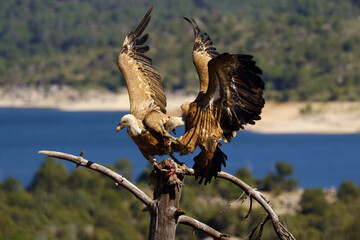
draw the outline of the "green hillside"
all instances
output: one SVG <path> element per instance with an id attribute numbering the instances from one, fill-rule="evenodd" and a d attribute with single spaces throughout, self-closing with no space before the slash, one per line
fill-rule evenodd
<path id="1" fill-rule="evenodd" d="M 266 98 L 283 101 L 292 100 L 360 100 L 360 51 L 356 45 L 360 43 L 359 0 L 296 0 L 292 1 L 282 0 L 229 0 L 225 1 L 211 0 L 156 1 L 136 0 L 131 1 L 119 0 L 58 1 L 40 0 L 23 0 L 21 1 L 0 1 L 0 86 L 13 85 L 47 86 L 51 84 L 67 85 L 77 88 L 105 88 L 115 92 L 125 85 L 116 64 L 116 57 L 125 36 L 136 24 L 149 6 L 154 3 L 152 19 L 147 30 L 150 35 L 149 44 L 151 48 L 149 55 L 163 78 L 164 86 L 169 90 L 184 89 L 188 92 L 197 92 L 198 81 L 191 57 L 193 35 L 191 27 L 182 17 L 195 17 L 203 31 L 208 32 L 220 52 L 243 53 L 253 54 L 263 70 L 266 83 Z"/>

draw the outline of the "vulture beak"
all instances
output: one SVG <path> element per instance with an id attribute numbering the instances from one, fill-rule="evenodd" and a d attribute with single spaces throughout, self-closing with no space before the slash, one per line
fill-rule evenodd
<path id="1" fill-rule="evenodd" d="M 119 123 L 116 128 L 117 133 L 118 132 L 122 129 L 126 127 L 120 123 Z"/>

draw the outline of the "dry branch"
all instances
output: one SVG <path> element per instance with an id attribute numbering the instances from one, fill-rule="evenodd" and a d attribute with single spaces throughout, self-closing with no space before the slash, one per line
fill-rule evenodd
<path id="1" fill-rule="evenodd" d="M 207 234 L 215 239 L 225 240 L 230 239 L 230 236 L 219 232 L 207 225 L 195 219 L 188 216 L 183 215 L 178 218 L 178 223 L 179 223 L 190 226 L 197 230 L 199 230 Z"/>
<path id="2" fill-rule="evenodd" d="M 54 157 L 72 162 L 79 166 L 83 166 L 91 169 L 101 173 L 102 174 L 107 176 L 113 180 L 118 184 L 122 186 L 132 193 L 132 194 L 146 205 L 149 209 L 153 209 L 153 200 L 148 196 L 141 190 L 129 181 L 124 177 L 113 171 L 112 170 L 101 165 L 90 161 L 83 158 L 82 155 L 78 156 L 55 151 L 48 151 L 44 150 L 37 153 L 42 154 L 52 157 Z"/>

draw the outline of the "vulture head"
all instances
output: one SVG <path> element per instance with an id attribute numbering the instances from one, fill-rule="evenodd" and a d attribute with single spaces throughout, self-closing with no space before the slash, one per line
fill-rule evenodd
<path id="1" fill-rule="evenodd" d="M 140 135 L 142 131 L 139 125 L 138 121 L 134 115 L 130 114 L 125 114 L 121 119 L 117 127 L 116 126 L 116 131 L 118 132 L 122 129 L 127 127 L 128 129 L 128 133 L 132 136 L 136 136 Z"/>

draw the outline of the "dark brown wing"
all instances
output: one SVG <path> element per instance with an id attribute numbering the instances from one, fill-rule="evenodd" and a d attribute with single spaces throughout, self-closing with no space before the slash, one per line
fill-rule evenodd
<path id="1" fill-rule="evenodd" d="M 226 156 L 220 149 L 219 140 L 228 141 L 235 136 L 236 132 L 244 127 L 247 123 L 254 124 L 254 121 L 260 119 L 260 114 L 265 102 L 262 96 L 264 87 L 264 83 L 260 76 L 261 72 L 260 68 L 258 68 L 250 55 L 233 54 L 207 55 L 204 50 L 200 50 L 199 54 L 194 50 L 194 63 L 198 71 L 201 84 L 201 89 L 195 101 L 182 107 L 186 116 L 185 128 L 186 132 L 179 140 L 180 144 L 179 151 L 183 155 L 194 151 L 198 145 L 201 149 L 201 153 L 194 158 L 195 162 L 194 167 L 197 176 L 200 176 L 200 182 L 204 181 L 205 184 L 211 181 L 212 177 L 216 177 L 218 172 L 221 170 L 221 165 L 225 165 Z M 197 32 L 198 27 L 193 23 L 195 36 L 202 36 Z M 200 49 L 196 39 L 201 39 L 196 37 L 193 49 Z M 220 97 L 214 100 L 217 91 Z M 207 74 L 204 73 L 206 68 Z M 196 56 L 199 60 L 195 60 Z M 207 86 L 202 86 L 206 83 Z"/>
<path id="2" fill-rule="evenodd" d="M 148 113 L 155 109 L 159 109 L 166 114 L 166 98 L 164 90 L 161 83 L 161 78 L 159 74 L 152 65 L 152 59 L 144 54 L 149 50 L 149 46 L 142 46 L 148 38 L 148 34 L 141 36 L 148 24 L 151 18 L 150 14 L 153 8 L 152 5 L 145 14 L 135 29 L 128 34 L 125 39 L 121 50 L 118 56 L 118 65 L 125 79 L 128 90 L 130 102 L 130 113 L 139 119 L 143 120 Z"/>
<path id="3" fill-rule="evenodd" d="M 196 68 L 199 77 L 200 83 L 200 89 L 199 94 L 203 94 L 207 91 L 209 79 L 208 72 L 208 62 L 213 58 L 218 56 L 219 54 L 216 49 L 211 39 L 206 33 L 202 33 L 194 19 L 189 20 L 188 18 L 184 17 L 184 19 L 188 21 L 192 26 L 194 31 L 194 36 L 195 36 L 193 48 L 193 62 Z"/>
<path id="4" fill-rule="evenodd" d="M 217 108 L 221 109 L 220 120 L 221 127 L 224 133 L 224 139 L 229 141 L 231 136 L 235 135 L 234 132 L 244 128 L 244 125 L 249 124 L 255 124 L 255 120 L 259 120 L 261 119 L 260 115 L 265 103 L 263 96 L 263 92 L 265 84 L 260 76 L 262 72 L 260 68 L 256 66 L 256 63 L 251 55 L 235 54 L 222 54 L 209 62 L 209 73 L 210 77 L 208 90 L 205 97 L 203 99 L 199 104 L 201 106 L 205 106 L 209 104 L 208 99 L 212 99 L 217 89 L 217 84 L 219 84 L 220 97 L 213 103 Z"/>

